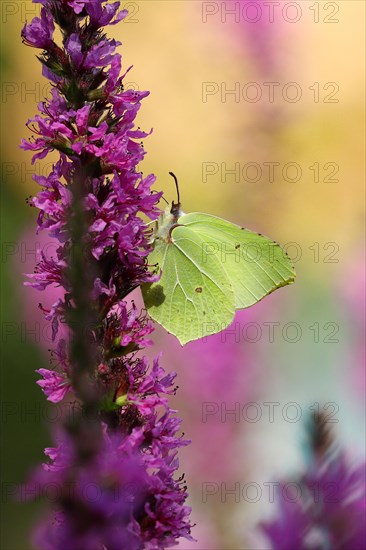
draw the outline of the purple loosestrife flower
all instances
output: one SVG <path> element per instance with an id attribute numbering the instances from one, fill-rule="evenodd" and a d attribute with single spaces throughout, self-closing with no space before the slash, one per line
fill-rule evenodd
<path id="1" fill-rule="evenodd" d="M 45 230 L 57 245 L 50 254 L 40 250 L 38 263 L 27 284 L 41 291 L 60 289 L 54 304 L 40 307 L 51 324 L 54 347 L 51 360 L 54 369 L 37 369 L 42 378 L 37 382 L 51 402 L 59 402 L 66 396 L 77 399 L 81 409 L 62 426 L 62 439 L 57 448 L 45 450 L 51 460 L 33 477 L 40 491 L 51 483 L 58 489 L 53 517 L 44 521 L 36 533 L 36 546 L 45 549 L 158 549 L 173 545 L 182 537 L 190 538 L 189 510 L 184 504 L 187 496 L 183 478 L 175 477 L 178 468 L 177 449 L 188 443 L 177 435 L 181 421 L 169 407 L 167 396 L 175 392 L 173 385 L 175 374 L 166 375 L 156 359 L 151 367 L 139 351 L 150 345 L 152 326 L 134 304 L 128 306 L 126 296 L 143 282 L 155 280 L 148 270 L 149 233 L 141 215 L 153 220 L 159 215 L 158 202 L 162 194 L 151 192 L 154 175 L 143 176 L 137 167 L 145 155 L 141 140 L 149 134 L 134 126 L 141 100 L 149 93 L 124 90 L 120 56 L 115 50 L 119 43 L 106 37 L 101 27 L 119 22 L 128 12 L 119 10 L 119 2 L 109 3 L 104 0 L 41 0 L 41 16 L 23 27 L 22 36 L 25 43 L 43 50 L 39 58 L 43 65 L 43 74 L 53 82 L 51 97 L 39 104 L 39 113 L 28 124 L 34 133 L 30 140 L 23 140 L 21 147 L 33 152 L 33 163 L 55 150 L 61 155 L 48 176 L 34 176 L 42 190 L 28 202 L 39 210 L 38 230 Z M 61 32 L 62 44 L 58 45 L 53 39 L 55 24 Z M 93 495 L 87 489 L 95 488 Z"/>
<path id="2" fill-rule="evenodd" d="M 57 448 L 45 450 L 52 462 L 45 464 L 32 480 L 31 486 L 46 491 L 49 486 L 55 487 L 63 506 L 63 512 L 56 512 L 55 517 L 43 523 L 36 534 L 36 545 L 44 549 L 85 548 L 98 548 L 119 549 L 164 548 L 175 543 L 177 536 L 190 538 L 187 517 L 189 510 L 184 504 L 186 495 L 183 478 L 175 480 L 173 475 L 177 467 L 176 450 L 187 442 L 175 436 L 181 421 L 173 416 L 164 394 L 171 394 L 174 375 L 166 376 L 156 361 L 149 372 L 146 360 L 140 359 L 130 363 L 121 388 L 120 408 L 104 412 L 106 421 L 103 425 L 103 443 L 97 454 L 81 468 L 74 466 L 77 459 L 73 442 L 70 436 L 65 437 Z M 113 370 L 104 365 L 98 370 L 108 383 L 113 383 Z M 162 410 L 161 414 L 156 413 L 158 408 Z M 128 386 L 127 394 L 123 393 Z"/>
<path id="3" fill-rule="evenodd" d="M 326 428 L 326 420 L 320 416 L 316 418 L 311 444 L 311 458 L 308 470 L 295 481 L 279 483 L 277 487 L 277 497 L 279 501 L 278 517 L 262 525 L 262 529 L 271 543 L 273 550 L 354 550 L 364 550 L 366 546 L 366 506 L 365 483 L 365 464 L 353 468 L 349 463 L 344 453 L 336 448 Z"/>
<path id="4" fill-rule="evenodd" d="M 22 36 L 26 44 L 34 47 L 39 48 L 45 49 L 53 47 L 53 39 L 54 25 L 52 16 L 47 10 L 42 10 L 41 14 L 41 18 L 34 18 L 31 25 L 23 27 Z"/>

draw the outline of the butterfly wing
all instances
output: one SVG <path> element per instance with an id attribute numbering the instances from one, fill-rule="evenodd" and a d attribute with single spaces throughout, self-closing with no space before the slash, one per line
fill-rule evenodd
<path id="1" fill-rule="evenodd" d="M 145 305 L 151 317 L 179 339 L 182 345 L 190 341 L 219 332 L 229 325 L 233 319 L 235 311 L 234 294 L 226 273 L 217 257 L 211 256 L 207 262 L 202 263 L 202 254 L 204 241 L 198 231 L 185 226 L 177 226 L 172 231 L 172 242 L 168 243 L 160 239 L 156 239 L 154 249 L 149 256 L 149 264 L 156 264 L 161 276 L 157 282 L 141 285 Z"/>
<path id="2" fill-rule="evenodd" d="M 218 259 L 230 282 L 235 296 L 235 309 L 241 309 L 251 306 L 278 288 L 292 283 L 296 276 L 293 265 L 286 254 L 279 245 L 262 235 L 243 228 L 220 218 L 205 213 L 192 213 L 181 216 L 178 221 L 195 233 L 199 234 L 203 243 L 202 262 L 201 267 L 205 267 L 206 262 L 214 256 Z"/>

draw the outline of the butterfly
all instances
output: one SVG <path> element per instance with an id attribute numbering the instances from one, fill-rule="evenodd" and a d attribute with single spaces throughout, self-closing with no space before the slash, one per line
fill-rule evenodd
<path id="1" fill-rule="evenodd" d="M 236 310 L 250 307 L 275 290 L 294 282 L 296 275 L 292 263 L 279 244 L 260 234 L 249 230 L 215 216 L 203 213 L 190 213 L 186 214 L 182 212 L 177 179 L 173 172 L 168 173 L 174 178 L 177 188 L 178 202 L 168 206 L 158 219 L 152 237 L 152 250 L 148 257 L 148 264 L 154 266 L 156 273 L 160 273 L 160 278 L 155 282 L 142 284 L 141 288 L 145 306 L 151 318 L 177 337 L 182 345 L 192 341 L 224 330 L 233 320 Z"/>

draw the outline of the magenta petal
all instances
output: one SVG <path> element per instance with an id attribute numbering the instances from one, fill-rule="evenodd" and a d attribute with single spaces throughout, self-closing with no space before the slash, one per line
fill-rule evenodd
<path id="1" fill-rule="evenodd" d="M 39 380 L 36 382 L 42 389 L 47 397 L 48 400 L 55 403 L 59 402 L 63 399 L 70 388 L 70 384 L 65 378 L 65 377 L 53 371 L 46 369 L 42 368 L 35 371 L 42 376 L 43 376 L 43 380 Z"/>

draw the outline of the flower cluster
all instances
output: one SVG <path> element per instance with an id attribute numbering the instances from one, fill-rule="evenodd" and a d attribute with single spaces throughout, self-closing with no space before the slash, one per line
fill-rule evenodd
<path id="1" fill-rule="evenodd" d="M 122 376 L 119 403 L 103 413 L 103 444 L 93 456 L 79 467 L 74 441 L 70 435 L 64 434 L 57 448 L 46 449 L 46 454 L 51 460 L 33 478 L 31 484 L 34 493 L 36 487 L 40 494 L 46 494 L 51 486 L 61 506 L 52 521 L 45 521 L 35 533 L 35 545 L 46 550 L 61 550 L 65 548 L 116 549 L 158 549 L 173 545 L 179 535 L 190 539 L 187 517 L 190 511 L 184 504 L 187 495 L 183 477 L 174 480 L 174 474 L 178 466 L 176 450 L 187 442 L 175 435 L 179 428 L 180 420 L 172 416 L 165 395 L 171 393 L 174 375 L 166 376 L 156 360 L 150 372 L 145 358 L 130 363 L 128 371 L 121 370 Z M 101 375 L 107 381 L 112 376 L 111 369 L 100 368 Z M 157 411 L 159 406 L 164 412 L 159 415 Z"/>
<path id="2" fill-rule="evenodd" d="M 166 395 L 174 392 L 174 374 L 166 376 L 156 360 L 151 368 L 139 351 L 151 343 L 148 337 L 153 329 L 146 316 L 126 301 L 127 295 L 142 283 L 154 280 L 148 269 L 149 237 L 144 217 L 154 221 L 160 213 L 157 204 L 162 194 L 152 192 L 153 175 L 144 176 L 137 168 L 145 153 L 141 140 L 149 134 L 134 126 L 141 100 L 149 93 L 125 90 L 121 70 L 121 57 L 115 50 L 120 43 L 106 37 L 102 27 L 116 24 L 128 15 L 125 10 L 119 11 L 119 2 L 110 3 L 105 0 L 33 0 L 42 3 L 40 15 L 24 26 L 22 36 L 24 43 L 42 50 L 40 58 L 44 74 L 53 84 L 51 96 L 39 105 L 39 114 L 27 123 L 33 133 L 31 139 L 22 141 L 21 148 L 33 152 L 33 162 L 43 158 L 51 151 L 60 152 L 49 176 L 34 176 L 42 190 L 28 202 L 39 210 L 38 229 L 46 231 L 58 244 L 53 256 L 42 254 L 28 284 L 41 291 L 57 285 L 65 291 L 51 307 L 40 306 L 51 326 L 55 347 L 52 357 L 55 368 L 37 370 L 42 377 L 38 383 L 50 401 L 57 403 L 68 395 L 78 398 L 81 408 L 79 417 L 62 428 L 63 440 L 57 448 L 45 450 L 51 460 L 38 475 L 41 484 L 54 483 L 59 487 L 72 486 L 73 491 L 67 494 L 62 490 L 56 501 L 56 517 L 42 525 L 37 534 L 37 545 L 42 548 L 157 548 L 173 545 L 181 535 L 190 539 L 189 509 L 183 505 L 187 496 L 183 480 L 174 477 L 178 468 L 177 448 L 188 443 L 178 437 L 180 421 L 169 407 Z M 98 489 L 92 499 L 85 490 L 91 482 Z M 62 40 L 61 46 L 54 41 L 55 25 L 60 29 Z M 65 339 L 65 324 L 71 336 Z"/>
<path id="3" fill-rule="evenodd" d="M 296 548 L 300 550 L 325 550 L 329 549 L 340 550 L 364 550 L 366 542 L 366 520 L 365 465 L 351 467 L 344 452 L 336 448 L 326 429 L 325 418 L 317 418 L 310 448 L 311 461 L 308 470 L 295 481 L 278 483 L 277 490 L 280 506 L 277 518 L 262 525 L 263 531 L 270 541 L 273 550 L 292 550 Z"/>

